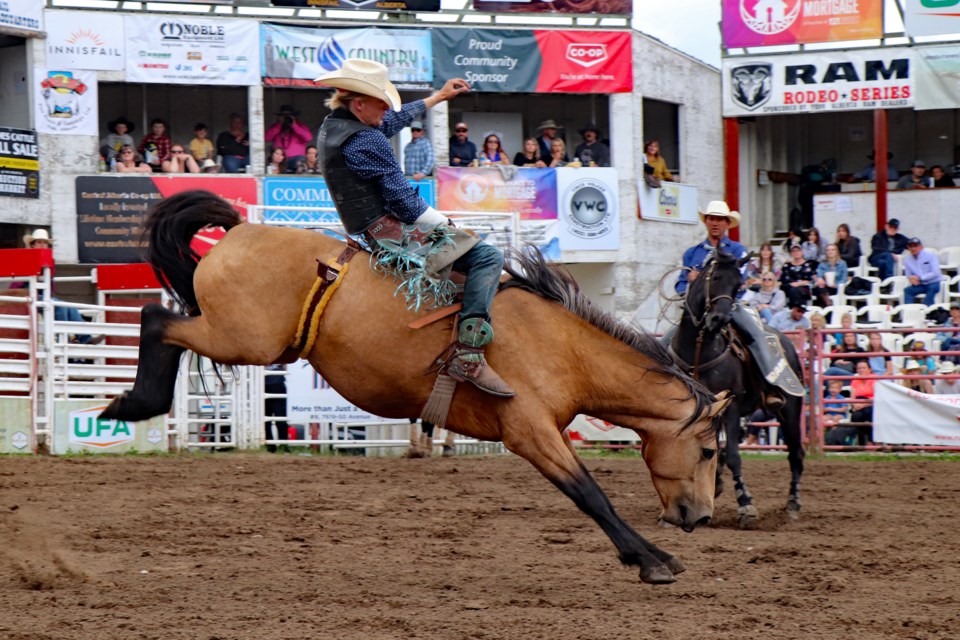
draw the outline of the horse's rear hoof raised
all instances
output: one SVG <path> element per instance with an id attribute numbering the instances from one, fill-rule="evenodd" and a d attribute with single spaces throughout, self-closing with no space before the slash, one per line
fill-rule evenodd
<path id="1" fill-rule="evenodd" d="M 667 566 L 661 564 L 651 567 L 645 567 L 640 570 L 640 578 L 642 582 L 650 584 L 667 584 L 675 582 L 677 579 Z"/>
<path id="2" fill-rule="evenodd" d="M 135 422 L 149 419 L 168 412 L 169 408 L 150 406 L 147 402 L 139 401 L 128 392 L 124 392 L 112 400 L 110 404 L 100 413 L 99 418 L 129 422 Z"/>

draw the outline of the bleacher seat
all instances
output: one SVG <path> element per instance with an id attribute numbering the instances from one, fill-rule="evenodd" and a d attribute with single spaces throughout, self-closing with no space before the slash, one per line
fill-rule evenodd
<path id="1" fill-rule="evenodd" d="M 841 325 L 841 319 L 844 314 L 849 313 L 853 316 L 856 316 L 857 308 L 851 305 L 839 304 L 835 304 L 823 308 L 822 312 L 827 320 L 827 326 L 834 328 L 839 328 Z"/>
<path id="2" fill-rule="evenodd" d="M 859 329 L 877 330 L 887 328 L 889 305 L 883 304 L 872 304 L 860 307 L 857 311 L 855 319 L 855 327 Z"/>
<path id="3" fill-rule="evenodd" d="M 891 328 L 924 328 L 926 325 L 926 315 L 930 308 L 925 304 L 903 304 L 891 308 L 888 313 L 887 326 Z"/>
<path id="4" fill-rule="evenodd" d="M 960 275 L 960 246 L 942 248 L 938 253 L 941 271 L 948 275 Z"/>
<path id="5" fill-rule="evenodd" d="M 859 276 L 871 283 L 871 290 L 864 294 L 848 294 L 845 287 L 850 283 L 845 283 L 838 286 L 838 293 L 833 297 L 835 304 L 850 305 L 856 306 L 857 303 L 862 303 L 866 305 L 879 304 L 878 296 L 879 292 L 880 282 L 879 278 L 872 276 Z"/>
<path id="6" fill-rule="evenodd" d="M 899 305 L 903 303 L 903 293 L 905 288 L 910 285 L 907 277 L 902 275 L 895 275 L 883 280 L 880 284 L 880 289 L 877 298 L 879 304 L 887 304 L 893 306 Z"/>

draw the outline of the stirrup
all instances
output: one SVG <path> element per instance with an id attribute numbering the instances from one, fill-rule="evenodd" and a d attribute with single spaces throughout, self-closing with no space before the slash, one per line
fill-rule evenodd
<path id="1" fill-rule="evenodd" d="M 774 390 L 763 392 L 763 404 L 765 408 L 772 412 L 775 412 L 782 408 L 786 403 L 786 399 L 781 392 Z"/>
<path id="2" fill-rule="evenodd" d="M 490 366 L 484 356 L 484 347 L 493 341 L 494 335 L 491 325 L 482 318 L 469 318 L 461 321 L 454 355 L 447 366 L 446 373 L 454 380 L 471 383 L 484 392 L 501 397 L 511 397 L 517 394 Z"/>

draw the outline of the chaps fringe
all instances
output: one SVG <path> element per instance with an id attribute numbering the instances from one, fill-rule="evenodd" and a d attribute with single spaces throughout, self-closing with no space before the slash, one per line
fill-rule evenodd
<path id="1" fill-rule="evenodd" d="M 420 415 L 421 420 L 432 423 L 439 428 L 445 428 L 448 415 L 457 381 L 443 373 L 438 373 L 433 389 Z"/>

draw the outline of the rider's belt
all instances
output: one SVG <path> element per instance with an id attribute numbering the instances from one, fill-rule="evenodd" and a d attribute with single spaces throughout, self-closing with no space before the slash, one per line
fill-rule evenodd
<path id="1" fill-rule="evenodd" d="M 298 352 L 300 358 L 306 358 L 315 344 L 320 317 L 333 294 L 339 286 L 348 269 L 348 262 L 361 248 L 351 239 L 332 265 L 325 264 L 318 259 L 317 278 L 304 303 L 297 332 L 292 345 Z"/>

